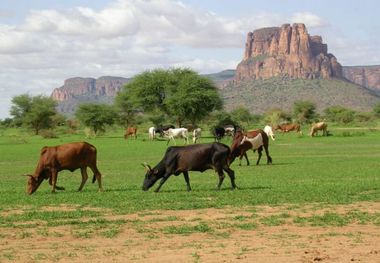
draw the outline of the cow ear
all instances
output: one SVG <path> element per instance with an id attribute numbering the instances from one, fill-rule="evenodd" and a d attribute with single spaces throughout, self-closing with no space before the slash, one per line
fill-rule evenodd
<path id="1" fill-rule="evenodd" d="M 156 174 L 158 174 L 158 169 L 154 169 L 153 173 Z"/>

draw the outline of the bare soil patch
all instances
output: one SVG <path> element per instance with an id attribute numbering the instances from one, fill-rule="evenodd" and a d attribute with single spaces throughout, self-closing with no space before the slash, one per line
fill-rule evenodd
<path id="1" fill-rule="evenodd" d="M 91 218 L 83 218 L 83 224 L 68 224 L 49 226 L 42 222 L 30 228 L 20 227 L 0 227 L 0 262 L 16 261 L 21 262 L 164 262 L 331 262 L 379 262 L 380 254 L 380 221 L 352 221 L 342 226 L 329 225 L 325 226 L 318 225 L 314 226 L 310 223 L 298 224 L 295 219 L 299 217 L 307 218 L 333 212 L 343 216 L 354 211 L 370 216 L 377 215 L 380 210 L 380 202 L 366 202 L 347 205 L 327 205 L 313 204 L 309 205 L 261 206 L 239 208 L 209 209 L 174 211 L 148 211 L 125 215 L 115 215 L 106 212 L 98 223 L 90 223 Z M 71 211 L 71 207 L 62 207 L 62 210 Z M 52 208 L 46 208 L 47 211 L 56 211 Z"/>

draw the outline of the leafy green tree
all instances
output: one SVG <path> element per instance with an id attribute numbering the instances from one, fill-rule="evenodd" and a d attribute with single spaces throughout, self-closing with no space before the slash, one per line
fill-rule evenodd
<path id="1" fill-rule="evenodd" d="M 234 110 L 231 113 L 232 116 L 235 121 L 235 122 L 243 124 L 247 127 L 250 125 L 248 124 L 255 124 L 257 125 L 260 120 L 261 116 L 252 114 L 250 112 L 247 108 L 243 107 L 239 107 Z"/>
<path id="2" fill-rule="evenodd" d="M 280 109 L 275 108 L 268 111 L 264 114 L 264 120 L 266 124 L 269 124 L 273 126 L 278 124 L 291 121 L 291 116 L 286 112 Z"/>
<path id="3" fill-rule="evenodd" d="M 158 70 L 144 72 L 136 76 L 133 81 L 127 84 L 123 92 L 119 93 L 120 100 L 128 101 L 145 112 L 149 113 L 156 112 L 160 112 L 168 116 L 175 117 L 178 126 L 182 125 L 183 121 L 187 120 L 194 124 L 198 121 L 202 120 L 214 110 L 222 108 L 222 101 L 218 93 L 216 88 L 209 79 L 198 75 L 196 72 L 188 69 L 174 69 L 168 70 L 156 69 Z M 123 100 L 124 93 L 128 94 Z"/>
<path id="4" fill-rule="evenodd" d="M 12 100 L 12 104 L 10 113 L 14 118 L 16 125 L 23 125 L 32 129 L 33 129 L 36 135 L 39 134 L 40 130 L 54 127 L 54 122 L 53 118 L 57 113 L 55 108 L 57 103 L 52 99 L 48 97 L 39 95 L 32 97 L 28 95 L 21 95 L 13 98 Z"/>
<path id="5" fill-rule="evenodd" d="M 115 122 L 116 114 L 115 110 L 112 106 L 104 104 L 87 103 L 85 104 L 81 104 L 78 108 L 75 114 L 76 117 L 81 123 L 90 128 L 94 131 L 95 135 L 97 135 L 99 131 L 104 132 L 107 125 L 113 125 Z"/>
<path id="6" fill-rule="evenodd" d="M 333 122 L 336 122 L 345 124 L 353 122 L 355 118 L 355 113 L 353 110 L 345 108 L 341 106 L 332 106 L 328 108 L 327 108 L 324 110 L 325 116 L 327 119 Z"/>
<path id="7" fill-rule="evenodd" d="M 296 101 L 294 104 L 293 108 L 294 118 L 296 120 L 300 123 L 311 123 L 315 117 L 316 115 L 316 108 L 315 103 L 314 103 L 310 101 Z"/>
<path id="8" fill-rule="evenodd" d="M 115 105 L 117 113 L 117 120 L 116 118 L 117 123 L 125 127 L 136 124 L 136 116 L 138 112 L 135 105 L 131 99 L 130 95 L 127 91 L 123 91 L 118 94 L 115 99 Z"/>

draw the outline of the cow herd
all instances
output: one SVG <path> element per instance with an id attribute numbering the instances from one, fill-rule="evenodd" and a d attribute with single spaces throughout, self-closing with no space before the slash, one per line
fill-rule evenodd
<path id="1" fill-rule="evenodd" d="M 145 192 L 150 188 L 160 179 L 159 187 L 154 191 L 158 192 L 167 179 L 172 175 L 183 174 L 187 187 L 187 191 L 191 190 L 188 171 L 198 171 L 203 172 L 209 169 L 215 170 L 219 177 L 218 190 L 224 181 L 224 171 L 230 177 L 232 188 L 236 188 L 234 171 L 229 167 L 238 156 L 240 166 L 243 156 L 249 166 L 247 151 L 251 149 L 258 152 L 258 158 L 256 164 L 258 166 L 264 149 L 267 159 L 267 164 L 272 164 L 272 159 L 269 153 L 269 138 L 275 141 L 275 135 L 271 126 L 266 126 L 262 129 L 243 132 L 238 126 L 227 126 L 225 127 L 215 127 L 213 131 L 215 142 L 211 143 L 196 144 L 200 140 L 202 132 L 201 128 L 194 128 L 191 132 L 194 144 L 183 146 L 174 146 L 168 147 L 161 161 L 152 168 L 149 164 L 143 163 L 146 173 L 142 188 Z M 92 182 L 98 181 L 99 191 L 103 191 L 101 176 L 96 164 L 97 160 L 97 151 L 94 145 L 84 142 L 76 142 L 50 147 L 45 146 L 41 149 L 39 161 L 33 175 L 28 173 L 27 193 L 33 194 L 44 180 L 48 180 L 53 192 L 57 190 L 64 190 L 64 188 L 57 185 L 58 172 L 65 170 L 73 171 L 77 169 L 81 169 L 82 180 L 78 190 L 81 191 L 88 178 L 87 167 L 94 173 Z M 158 136 L 167 138 L 167 145 L 171 140 L 176 144 L 175 138 L 183 138 L 186 145 L 189 140 L 189 130 L 185 128 L 176 128 L 172 125 L 168 125 L 157 128 L 151 127 L 148 131 L 148 140 L 153 140 Z M 289 124 L 285 125 L 277 125 L 274 130 L 280 130 L 285 133 L 291 131 L 302 132 L 299 124 Z M 315 136 L 318 131 L 322 131 L 323 135 L 327 135 L 327 125 L 325 121 L 312 125 L 310 135 Z M 130 135 L 137 139 L 137 128 L 129 127 L 124 134 L 126 140 Z M 223 137 L 228 135 L 232 137 L 231 147 L 219 142 Z"/>

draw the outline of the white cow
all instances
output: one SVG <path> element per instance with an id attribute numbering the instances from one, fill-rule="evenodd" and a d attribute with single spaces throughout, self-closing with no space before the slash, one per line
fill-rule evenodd
<path id="1" fill-rule="evenodd" d="M 195 143 L 200 139 L 201 135 L 201 128 L 197 128 L 193 130 L 193 143 Z"/>
<path id="2" fill-rule="evenodd" d="M 168 139 L 167 145 L 169 143 L 171 139 L 172 139 L 175 145 L 176 145 L 175 139 L 173 138 L 183 138 L 185 139 L 185 143 L 188 144 L 188 129 L 184 128 L 177 128 L 173 129 L 171 128 L 166 131 L 164 131 L 164 134 Z"/>
<path id="3" fill-rule="evenodd" d="M 150 127 L 148 131 L 149 135 L 147 136 L 149 136 L 149 140 L 154 140 L 156 136 L 155 127 Z"/>
<path id="4" fill-rule="evenodd" d="M 271 126 L 266 125 L 263 130 L 264 130 L 264 132 L 269 136 L 267 137 L 271 137 L 272 140 L 275 141 L 275 136 L 274 134 Z"/>

